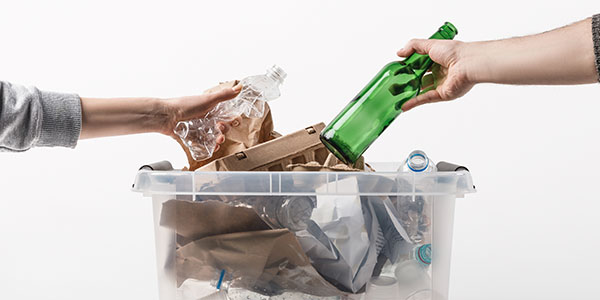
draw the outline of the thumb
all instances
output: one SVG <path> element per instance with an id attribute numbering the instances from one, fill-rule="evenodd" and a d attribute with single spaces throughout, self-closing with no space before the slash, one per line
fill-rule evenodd
<path id="1" fill-rule="evenodd" d="M 240 92 L 242 88 L 242 84 L 239 84 L 231 88 L 226 88 L 207 94 L 206 94 L 205 98 L 206 104 L 210 105 L 211 106 L 223 101 L 228 100 L 233 98 Z"/>
<path id="2" fill-rule="evenodd" d="M 421 54 L 428 54 L 432 47 L 433 43 L 434 42 L 430 39 L 412 39 L 403 48 L 398 51 L 397 50 L 397 55 L 401 57 L 406 57 L 415 52 Z"/>

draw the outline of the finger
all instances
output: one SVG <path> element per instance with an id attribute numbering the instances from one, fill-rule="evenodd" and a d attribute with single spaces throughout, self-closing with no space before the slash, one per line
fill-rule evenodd
<path id="1" fill-rule="evenodd" d="M 217 144 L 214 149 L 213 152 L 213 153 L 218 151 L 220 148 L 220 144 Z"/>
<path id="2" fill-rule="evenodd" d="M 225 136 L 221 134 L 221 135 L 218 136 L 216 140 L 217 145 L 219 145 L 225 142 Z"/>
<path id="3" fill-rule="evenodd" d="M 232 127 L 237 127 L 241 124 L 242 120 L 242 118 L 238 116 L 239 117 L 237 117 L 229 123 Z"/>
<path id="4" fill-rule="evenodd" d="M 434 85 L 430 85 L 430 86 L 422 88 L 421 92 L 419 92 L 423 94 L 428 92 L 436 88 L 435 87 Z"/>
<path id="5" fill-rule="evenodd" d="M 430 90 L 406 102 L 402 107 L 403 112 L 405 112 L 414 108 L 415 107 L 428 103 L 430 103 L 442 101 L 442 99 L 439 94 L 437 90 Z"/>
<path id="6" fill-rule="evenodd" d="M 219 122 L 218 121 L 217 126 L 218 130 L 223 134 L 225 134 L 229 131 L 230 127 L 227 123 Z"/>
<path id="7" fill-rule="evenodd" d="M 398 51 L 397 50 L 397 55 L 401 57 L 406 57 L 415 52 L 419 53 L 420 54 L 428 54 L 433 44 L 433 40 L 425 39 L 412 39 L 403 48 Z"/>

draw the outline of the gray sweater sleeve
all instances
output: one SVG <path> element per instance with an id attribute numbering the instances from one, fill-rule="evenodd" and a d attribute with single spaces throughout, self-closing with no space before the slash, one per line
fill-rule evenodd
<path id="1" fill-rule="evenodd" d="M 23 86 L 0 81 L 0 151 L 20 152 L 35 147 L 50 147 L 57 146 L 74 148 L 78 141 L 81 129 L 81 105 L 79 96 L 74 94 L 67 94 L 41 91 L 36 88 Z"/>
<path id="2" fill-rule="evenodd" d="M 592 17 L 592 34 L 594 46 L 595 60 L 595 64 L 598 75 L 598 79 L 600 82 L 600 14 L 597 14 Z"/>

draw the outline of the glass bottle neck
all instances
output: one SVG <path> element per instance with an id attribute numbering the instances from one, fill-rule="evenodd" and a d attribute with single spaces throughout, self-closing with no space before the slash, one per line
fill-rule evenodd
<path id="1" fill-rule="evenodd" d="M 411 67 L 415 74 L 420 77 L 432 66 L 434 62 L 429 56 L 425 54 L 414 53 L 406 58 L 403 62 Z M 440 27 L 438 31 L 433 34 L 429 39 L 442 39 L 449 40 L 454 38 L 457 33 L 456 28 L 451 23 L 447 22 Z"/>

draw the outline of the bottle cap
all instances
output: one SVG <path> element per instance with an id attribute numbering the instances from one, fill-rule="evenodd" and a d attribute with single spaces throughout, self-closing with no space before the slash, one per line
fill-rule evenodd
<path id="1" fill-rule="evenodd" d="M 269 69 L 267 70 L 267 74 L 274 77 L 275 78 L 282 82 L 287 77 L 287 73 L 280 67 L 276 65 L 274 65 Z"/>
<path id="2" fill-rule="evenodd" d="M 417 251 L 417 259 L 422 263 L 426 265 L 430 265 L 431 263 L 431 244 L 425 244 L 427 245 L 420 246 Z"/>

